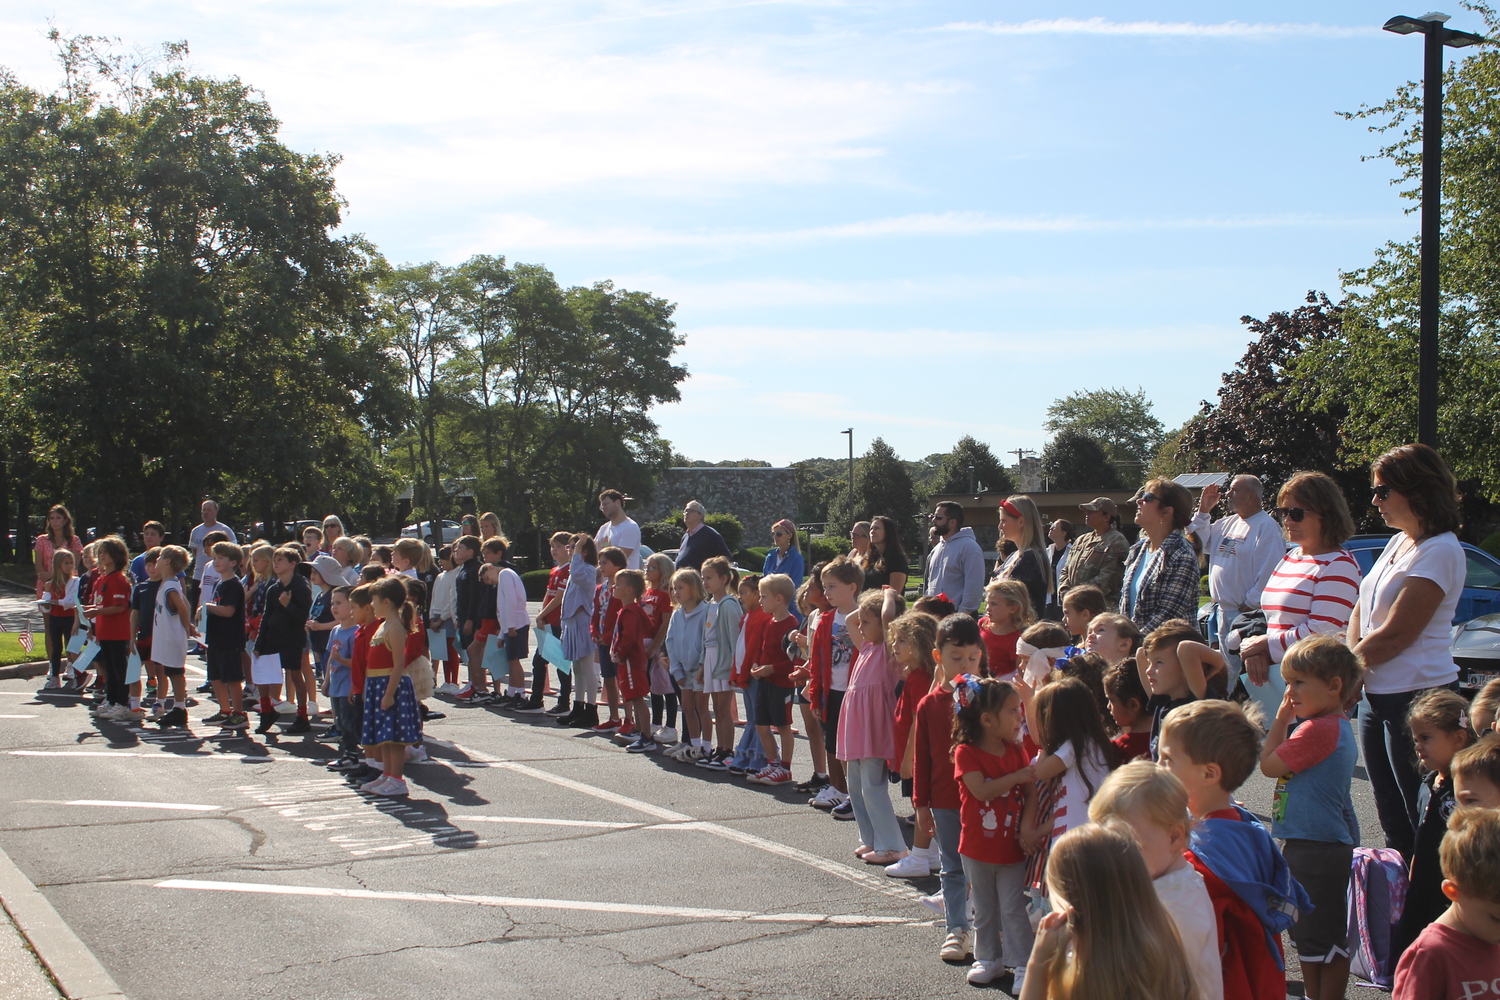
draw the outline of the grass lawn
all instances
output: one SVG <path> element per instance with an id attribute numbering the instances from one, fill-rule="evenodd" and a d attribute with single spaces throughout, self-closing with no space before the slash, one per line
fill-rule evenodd
<path id="1" fill-rule="evenodd" d="M 4 633 L 0 635 L 0 667 L 19 663 L 30 662 L 45 659 L 45 637 L 39 633 L 33 633 L 35 651 L 29 653 L 21 647 L 18 634 Z"/>

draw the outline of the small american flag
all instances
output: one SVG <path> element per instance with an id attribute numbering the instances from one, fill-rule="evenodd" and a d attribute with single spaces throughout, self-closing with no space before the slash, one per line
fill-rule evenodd
<path id="1" fill-rule="evenodd" d="M 34 640 L 32 634 L 29 630 L 24 630 L 19 633 L 19 643 L 22 649 L 29 653 L 34 652 Z"/>

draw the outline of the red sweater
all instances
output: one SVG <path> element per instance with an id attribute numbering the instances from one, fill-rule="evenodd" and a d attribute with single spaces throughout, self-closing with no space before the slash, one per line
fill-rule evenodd
<path id="1" fill-rule="evenodd" d="M 806 695 L 821 721 L 827 722 L 827 695 L 831 685 L 831 663 L 832 639 L 835 611 L 831 608 L 821 613 L 816 627 L 810 640 L 808 664 L 810 675 Z"/>
<path id="2" fill-rule="evenodd" d="M 889 770 L 899 775 L 908 748 L 912 746 L 914 723 L 919 705 L 931 688 L 933 679 L 932 673 L 924 669 L 918 668 L 910 671 L 904 679 L 902 690 L 895 707 L 894 730 L 895 759 L 888 761 Z"/>
<path id="3" fill-rule="evenodd" d="M 770 614 L 762 609 L 757 608 L 742 615 L 741 626 L 741 635 L 744 640 L 745 655 L 743 662 L 734 665 L 731 675 L 731 684 L 741 688 L 747 688 L 751 677 L 748 669 L 753 665 L 760 648 L 765 627 L 771 620 Z"/>
<path id="4" fill-rule="evenodd" d="M 647 658 L 643 640 L 653 637 L 654 633 L 648 613 L 637 603 L 621 606 L 615 615 L 610 646 L 611 656 L 619 670 L 639 671 L 642 677 L 647 669 Z"/>
<path id="5" fill-rule="evenodd" d="M 990 676 L 1001 677 L 1017 670 L 1016 645 L 1021 634 L 1020 630 L 998 636 L 990 630 L 988 616 L 983 616 L 980 620 L 981 635 L 985 646 L 987 662 Z"/>
<path id="6" fill-rule="evenodd" d="M 614 634 L 616 620 L 623 606 L 619 599 L 613 596 L 611 587 L 608 581 L 602 581 L 596 585 L 594 608 L 591 618 L 591 635 L 596 645 L 611 645 L 611 639 Z"/>
<path id="7" fill-rule="evenodd" d="M 351 693 L 363 694 L 371 640 L 378 626 L 378 621 L 367 625 L 359 626 L 353 644 L 350 669 Z"/>
<path id="8" fill-rule="evenodd" d="M 959 810 L 962 804 L 952 758 L 952 728 L 954 713 L 952 691 L 940 688 L 924 695 L 919 702 L 914 720 L 915 748 L 913 759 L 913 805 L 920 807 Z"/>
<path id="9" fill-rule="evenodd" d="M 759 678 L 780 687 L 789 688 L 795 686 L 790 676 L 794 666 L 785 649 L 784 639 L 798 624 L 794 616 L 789 614 L 780 621 L 773 620 L 767 612 L 767 620 L 764 626 L 758 652 L 754 658 L 754 666 L 771 666 L 773 670 L 772 674 Z"/>

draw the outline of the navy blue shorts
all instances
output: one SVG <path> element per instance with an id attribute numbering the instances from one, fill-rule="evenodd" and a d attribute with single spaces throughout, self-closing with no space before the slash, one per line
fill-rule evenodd
<path id="1" fill-rule="evenodd" d="M 508 636 L 504 637 L 504 656 L 507 661 L 524 660 L 529 654 L 529 629 L 522 628 Z"/>
<path id="2" fill-rule="evenodd" d="M 790 687 L 780 687 L 768 679 L 762 678 L 756 687 L 754 708 L 756 725 L 777 728 L 790 726 L 790 708 L 794 689 Z"/>
<path id="3" fill-rule="evenodd" d="M 598 662 L 601 679 L 612 679 L 617 677 L 618 669 L 610 654 L 610 648 L 605 645 L 598 645 Z"/>

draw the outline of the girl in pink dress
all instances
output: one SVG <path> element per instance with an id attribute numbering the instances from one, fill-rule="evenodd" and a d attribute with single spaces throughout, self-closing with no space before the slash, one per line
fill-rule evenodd
<path id="1" fill-rule="evenodd" d="M 854 853 L 869 864 L 890 865 L 906 856 L 905 841 L 889 796 L 887 761 L 896 757 L 894 729 L 896 699 L 895 688 L 901 678 L 899 667 L 889 655 L 885 641 L 885 625 L 904 611 L 904 603 L 897 593 L 887 588 L 880 591 L 868 591 L 860 598 L 858 610 L 846 618 L 846 627 L 859 647 L 849 678 L 849 685 L 840 713 L 836 743 L 837 758 L 845 762 L 851 804 L 862 841 Z"/>

